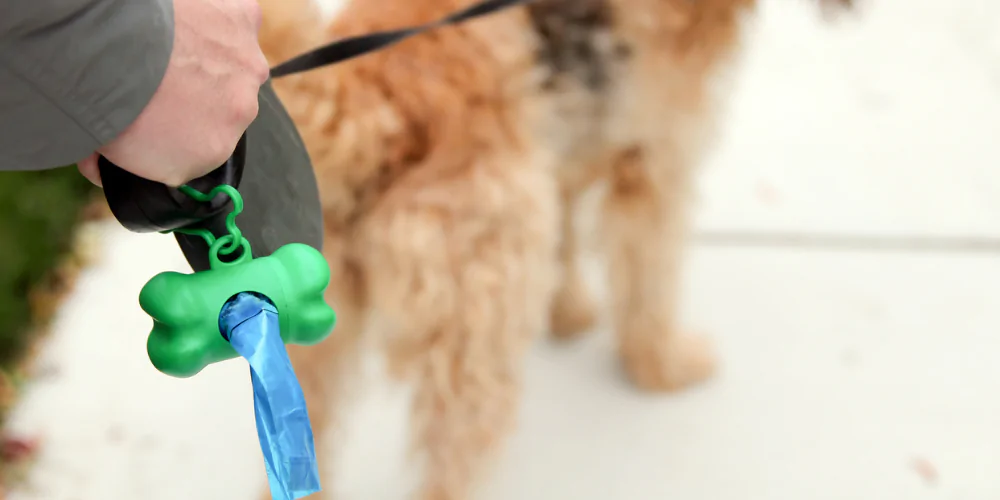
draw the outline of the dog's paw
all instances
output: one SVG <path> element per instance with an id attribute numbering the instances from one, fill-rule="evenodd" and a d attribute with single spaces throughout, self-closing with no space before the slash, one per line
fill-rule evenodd
<path id="1" fill-rule="evenodd" d="M 655 345 L 661 338 L 650 338 L 649 342 L 634 341 L 627 345 L 623 345 L 621 355 L 624 368 L 633 384 L 643 390 L 653 392 L 674 392 L 707 380 L 716 372 L 716 356 L 713 344 L 707 337 L 701 336 L 681 335 L 672 338 L 663 345 Z"/>

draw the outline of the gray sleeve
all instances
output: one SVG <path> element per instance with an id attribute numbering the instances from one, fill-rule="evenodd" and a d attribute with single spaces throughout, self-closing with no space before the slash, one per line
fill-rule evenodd
<path id="1" fill-rule="evenodd" d="M 173 0 L 3 0 L 0 18 L 0 170 L 37 170 L 64 166 L 79 160 L 112 140 L 133 122 L 156 91 L 166 70 L 173 45 Z"/>

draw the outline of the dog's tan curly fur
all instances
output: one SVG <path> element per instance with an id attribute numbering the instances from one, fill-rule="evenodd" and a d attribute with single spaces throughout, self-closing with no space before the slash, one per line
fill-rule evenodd
<path id="1" fill-rule="evenodd" d="M 323 200 L 326 229 L 325 253 L 334 272 L 329 297 L 341 320 L 335 334 L 319 346 L 289 349 L 308 399 L 322 457 L 323 438 L 364 332 L 384 348 L 394 374 L 417 383 L 412 415 L 419 449 L 426 459 L 425 478 L 416 496 L 423 500 L 466 500 L 485 461 L 512 428 L 519 398 L 523 357 L 531 341 L 548 328 L 559 338 L 570 338 L 592 327 L 596 310 L 579 277 L 572 215 L 580 193 L 597 182 L 606 183 L 601 241 L 606 242 L 615 333 L 622 364 L 633 382 L 647 391 L 671 391 L 702 381 L 714 372 L 713 352 L 706 338 L 683 334 L 676 319 L 677 288 L 691 182 L 716 114 L 711 78 L 738 49 L 742 17 L 754 7 L 754 0 L 538 0 L 534 4 L 422 35 L 387 49 L 335 66 L 277 80 L 274 85 L 300 129 L 315 164 Z M 349 0 L 329 27 L 309 0 L 266 0 L 261 38 L 273 64 L 334 38 L 427 22 L 471 4 L 472 0 Z"/>

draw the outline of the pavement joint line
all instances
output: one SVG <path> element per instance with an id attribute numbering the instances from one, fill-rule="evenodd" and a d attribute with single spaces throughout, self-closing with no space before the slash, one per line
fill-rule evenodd
<path id="1" fill-rule="evenodd" d="M 692 236 L 694 245 L 708 247 L 750 247 L 784 249 L 861 251 L 880 252 L 953 254 L 957 253 L 1000 254 L 1000 237 L 976 236 L 881 235 L 838 233 L 823 233 L 766 231 L 715 230 L 717 231 L 695 231 Z"/>

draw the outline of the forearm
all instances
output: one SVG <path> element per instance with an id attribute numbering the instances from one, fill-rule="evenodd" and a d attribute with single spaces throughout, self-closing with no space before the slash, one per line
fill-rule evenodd
<path id="1" fill-rule="evenodd" d="M 167 67 L 173 45 L 173 13 L 171 0 L 6 0 L 0 23 L 0 170 L 34 170 L 58 167 L 75 162 L 117 137 L 140 113 L 158 88 Z"/>

